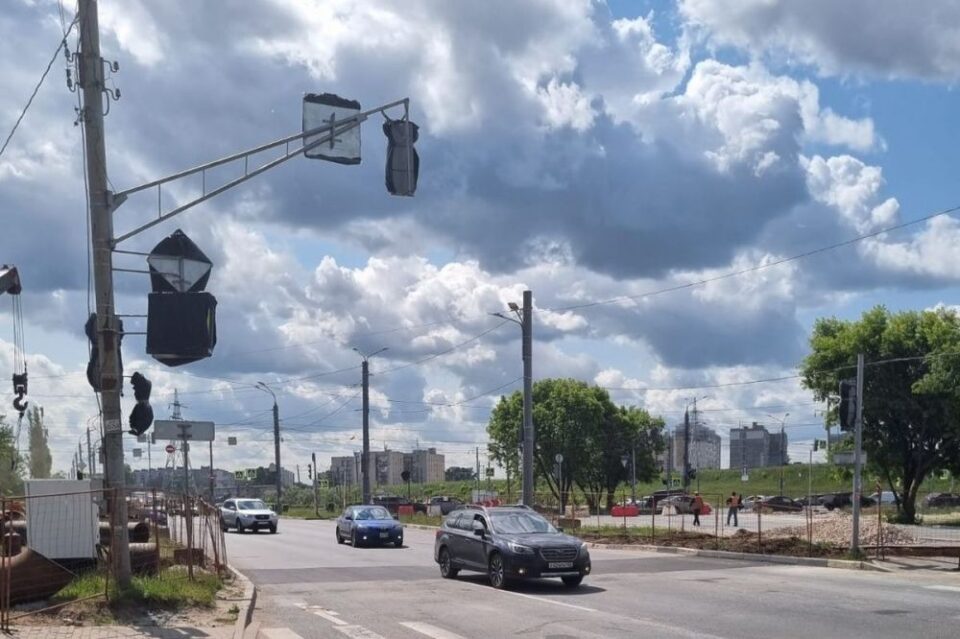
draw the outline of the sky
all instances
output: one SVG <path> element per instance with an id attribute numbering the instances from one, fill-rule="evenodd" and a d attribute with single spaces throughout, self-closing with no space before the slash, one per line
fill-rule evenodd
<path id="1" fill-rule="evenodd" d="M 377 117 L 364 124 L 358 167 L 297 158 L 121 244 L 124 250 L 145 252 L 181 228 L 214 262 L 208 290 L 216 296 L 218 341 L 213 358 L 171 369 L 145 354 L 144 320 L 127 317 L 123 351 L 125 375 L 139 371 L 153 381 L 152 405 L 158 418 L 167 417 L 177 392 L 185 419 L 216 421 L 215 465 L 230 469 L 272 462 L 271 396 L 255 387 L 260 380 L 274 390 L 280 406 L 283 466 L 290 468 L 358 450 L 360 439 L 360 352 L 390 349 L 371 360 L 371 436 L 373 448 L 436 447 L 450 465 L 473 465 L 476 446 L 485 465 L 486 421 L 499 396 L 521 389 L 520 329 L 494 315 L 533 291 L 533 378 L 572 377 L 606 387 L 618 404 L 642 406 L 674 427 L 695 398 L 703 422 L 720 433 L 755 420 L 777 429 L 784 418 L 792 458 L 806 461 L 813 438 L 824 438 L 822 409 L 796 377 L 817 317 L 853 319 L 876 304 L 903 311 L 958 303 L 960 219 L 956 213 L 930 216 L 960 205 L 954 168 L 959 165 L 960 1 L 833 0 L 675 0 L 493 0 L 485 2 L 338 0 L 100 0 L 102 56 L 120 66 L 107 80 L 120 94 L 105 117 L 108 176 L 118 191 L 299 131 L 303 94 L 330 92 L 373 107 L 405 97 L 419 129 L 420 178 L 415 198 L 394 198 L 384 189 L 385 140 Z M 43 406 L 56 469 L 68 470 L 78 442 L 98 423 L 96 398 L 86 381 L 87 341 L 82 330 L 91 302 L 81 131 L 61 54 L 0 160 L 0 261 L 19 266 L 31 402 Z M 48 0 L 8 0 L 0 17 L 0 133 L 6 138 L 73 18 L 75 6 Z M 145 314 L 149 278 L 125 271 L 115 273 L 118 313 Z M 157 216 L 157 190 L 130 197 L 113 215 L 118 236 Z M 0 299 L 0 373 L 13 371 L 13 322 L 10 303 Z M 159 198 L 168 208 L 192 199 L 202 186 L 190 177 L 165 186 Z M 208 186 L 240 175 L 242 164 L 208 172 Z M 117 254 L 115 268 L 145 269 L 142 255 Z M 126 459 L 137 469 L 136 441 L 126 436 Z M 129 386 L 122 403 L 126 415 L 134 402 Z M 69 51 L 77 50 L 75 30 L 66 38 Z M 156 445 L 153 464 L 166 461 Z"/>

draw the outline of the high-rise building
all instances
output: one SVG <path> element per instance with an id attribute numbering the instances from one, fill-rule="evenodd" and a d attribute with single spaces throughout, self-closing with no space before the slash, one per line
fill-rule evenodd
<path id="1" fill-rule="evenodd" d="M 703 469 L 720 468 L 721 458 L 721 437 L 713 430 L 701 424 L 691 422 L 690 427 L 689 464 L 691 469 Z M 685 445 L 685 426 L 681 423 L 675 427 L 673 435 L 668 441 L 669 449 L 672 453 L 672 459 L 673 469 L 682 476 L 684 467 Z"/>
<path id="2" fill-rule="evenodd" d="M 403 483 L 402 472 L 406 469 L 410 474 L 410 481 L 414 483 L 444 482 L 445 460 L 444 455 L 438 454 L 435 448 L 411 451 L 410 453 L 391 450 L 371 451 L 370 458 L 371 486 L 396 486 Z M 336 485 L 354 486 L 361 483 L 360 471 L 361 467 L 359 451 L 351 456 L 332 457 L 330 471 L 331 481 Z"/>
<path id="3" fill-rule="evenodd" d="M 790 462 L 787 453 L 788 437 L 786 433 L 774 432 L 769 432 L 764 425 L 754 422 L 751 426 L 730 429 L 730 467 L 736 469 L 746 469 L 770 466 L 779 466 Z"/>
<path id="4" fill-rule="evenodd" d="M 410 472 L 411 482 L 418 483 L 428 483 L 444 481 L 445 477 L 445 456 L 437 453 L 436 448 L 416 449 L 410 453 L 405 454 L 405 468 Z"/>
<path id="5" fill-rule="evenodd" d="M 787 453 L 788 437 L 785 432 L 772 432 L 769 436 L 768 466 L 779 466 L 789 464 L 789 457 Z"/>

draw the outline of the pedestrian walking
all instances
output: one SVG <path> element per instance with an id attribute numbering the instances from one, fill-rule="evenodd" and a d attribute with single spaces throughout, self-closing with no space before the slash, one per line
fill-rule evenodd
<path id="1" fill-rule="evenodd" d="M 699 517 L 703 509 L 704 502 L 699 492 L 695 492 L 692 504 L 691 505 L 691 509 L 694 516 L 693 525 L 698 527 L 701 525 Z"/>
<path id="2" fill-rule="evenodd" d="M 742 503 L 742 498 L 734 490 L 730 497 L 725 501 L 728 506 L 728 510 L 726 524 L 729 526 L 732 517 L 734 527 L 739 527 L 738 520 L 738 513 Z"/>

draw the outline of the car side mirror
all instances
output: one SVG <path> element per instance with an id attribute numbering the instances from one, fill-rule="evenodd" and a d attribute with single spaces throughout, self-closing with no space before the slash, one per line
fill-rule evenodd
<path id="1" fill-rule="evenodd" d="M 473 521 L 473 534 L 479 537 L 484 537 L 486 530 L 482 523 L 478 521 Z"/>
<path id="2" fill-rule="evenodd" d="M 343 518 L 346 520 L 348 520 L 352 521 L 352 519 L 353 519 L 351 515 L 347 515 Z"/>

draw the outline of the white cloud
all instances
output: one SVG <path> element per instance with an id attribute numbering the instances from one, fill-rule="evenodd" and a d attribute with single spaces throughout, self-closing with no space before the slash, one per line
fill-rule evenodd
<path id="1" fill-rule="evenodd" d="M 758 56 L 766 54 L 787 62 L 814 66 L 823 74 L 844 76 L 865 74 L 886 78 L 913 77 L 954 83 L 960 74 L 960 4 L 951 1 L 903 2 L 896 0 L 804 0 L 740 0 L 736 2 L 717 0 L 679 0 L 680 14 L 688 23 L 705 29 L 714 43 L 746 48 Z"/>
<path id="2" fill-rule="evenodd" d="M 861 161 L 848 155 L 825 158 L 817 155 L 811 158 L 802 158 L 801 161 L 807 172 L 807 184 L 811 195 L 815 200 L 834 207 L 846 221 L 860 233 L 866 233 L 893 225 L 897 219 L 899 204 L 895 198 L 883 198 L 881 194 L 885 184 L 880 167 L 867 165 Z"/>

